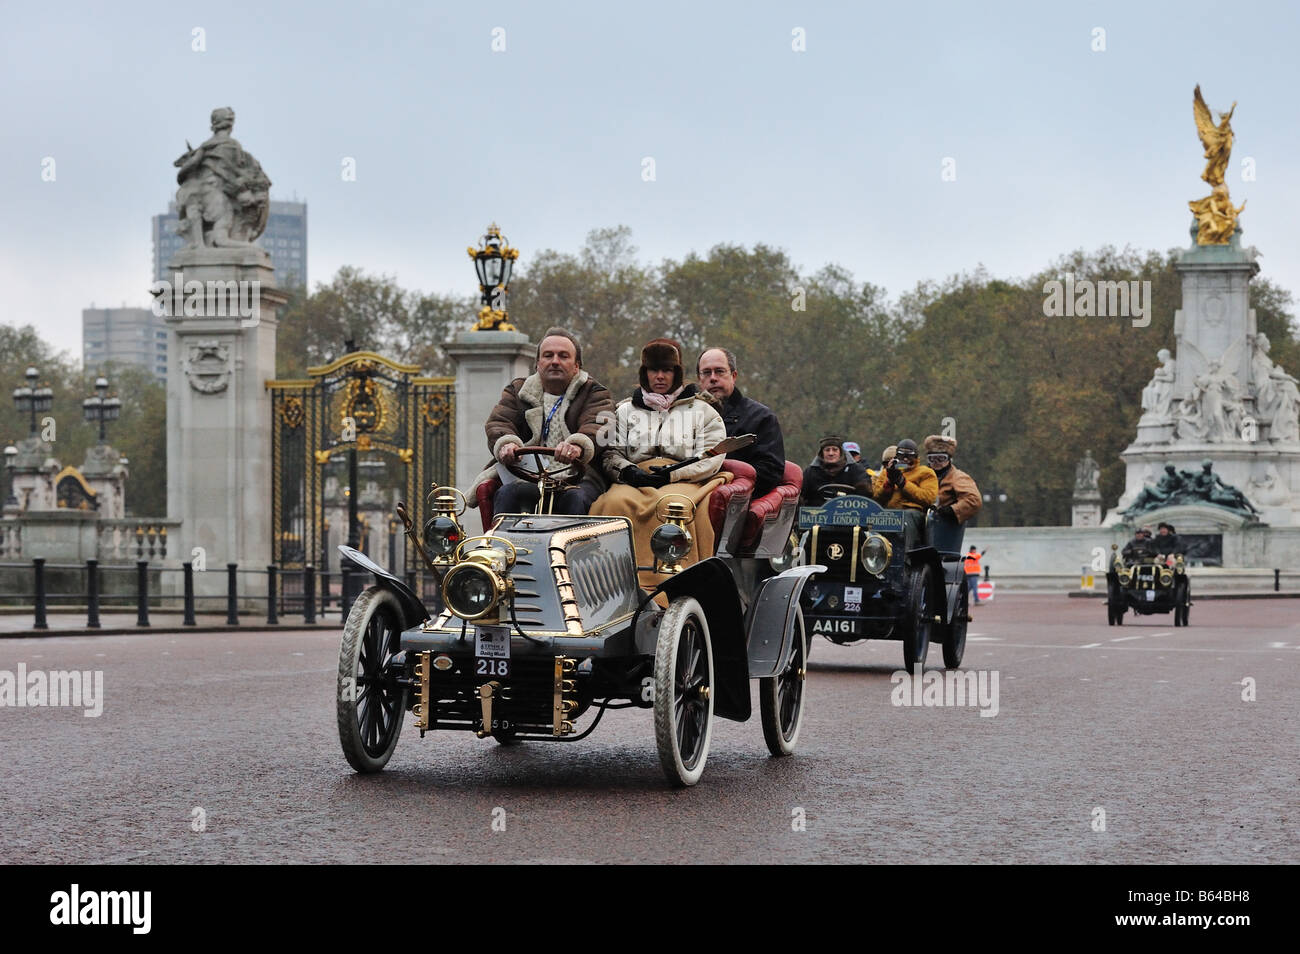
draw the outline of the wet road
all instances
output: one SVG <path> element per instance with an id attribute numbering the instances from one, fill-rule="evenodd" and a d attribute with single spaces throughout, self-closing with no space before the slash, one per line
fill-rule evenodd
<path id="1" fill-rule="evenodd" d="M 0 670 L 103 670 L 105 699 L 98 719 L 69 708 L 0 708 L 0 862 L 17 862 L 519 861 L 672 862 L 1300 862 L 1300 600 L 1200 602 L 1185 630 L 1163 615 L 1108 628 L 1100 601 L 1000 593 L 996 604 L 976 609 L 964 668 L 997 677 L 996 708 L 893 705 L 902 645 L 875 641 L 845 648 L 818 640 L 811 655 L 809 716 L 795 756 L 770 759 L 758 723 L 717 722 L 705 778 L 693 790 L 669 791 L 658 767 L 649 710 L 611 711 L 591 738 L 575 744 L 530 743 L 508 749 L 461 732 L 420 737 L 407 727 L 386 772 L 369 778 L 352 774 L 339 751 L 333 705 L 338 633 L 320 632 L 169 634 L 0 640 Z"/>

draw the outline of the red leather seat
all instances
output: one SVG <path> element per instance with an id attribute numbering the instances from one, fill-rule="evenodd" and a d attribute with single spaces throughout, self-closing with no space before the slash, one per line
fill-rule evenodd
<path id="1" fill-rule="evenodd" d="M 494 519 L 494 496 L 502 485 L 500 479 L 495 476 L 477 486 L 476 497 L 481 517 L 484 534 L 488 532 Z"/>
<path id="2" fill-rule="evenodd" d="M 775 519 L 784 506 L 797 506 L 802 484 L 803 471 L 796 463 L 786 460 L 782 482 L 766 494 L 750 502 L 747 522 L 742 537 L 742 545 L 748 547 L 756 544 L 762 533 L 764 526 Z"/>
<path id="3" fill-rule="evenodd" d="M 714 490 L 709 498 L 709 516 L 715 535 L 715 542 L 720 541 L 728 507 L 733 498 L 743 495 L 744 499 L 748 499 L 752 494 L 755 485 L 756 473 L 752 466 L 739 460 L 723 459 L 721 470 L 730 473 L 732 477 L 731 481 Z"/>

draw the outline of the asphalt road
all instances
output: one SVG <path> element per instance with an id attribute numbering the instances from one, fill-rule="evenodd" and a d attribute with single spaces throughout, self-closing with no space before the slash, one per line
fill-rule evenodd
<path id="1" fill-rule="evenodd" d="M 657 765 L 649 710 L 611 711 L 591 738 L 575 744 L 530 743 L 507 749 L 464 733 L 429 734 L 423 741 L 408 726 L 385 773 L 368 777 L 353 775 L 338 749 L 333 700 L 339 634 L 331 632 L 187 633 L 0 640 L 0 670 L 103 670 L 104 712 L 88 719 L 79 708 L 0 708 L 0 862 L 556 862 L 1300 862 L 1300 614 L 1295 601 L 1201 602 L 1184 630 L 1162 615 L 1110 629 L 1101 602 L 1001 593 L 996 604 L 976 608 L 965 667 L 998 678 L 997 715 L 981 716 L 979 707 L 894 706 L 891 674 L 902 665 L 900 643 L 815 644 L 809 678 L 810 710 L 798 751 L 790 759 L 769 758 L 758 723 L 717 722 L 705 777 L 693 790 L 669 791 Z"/>

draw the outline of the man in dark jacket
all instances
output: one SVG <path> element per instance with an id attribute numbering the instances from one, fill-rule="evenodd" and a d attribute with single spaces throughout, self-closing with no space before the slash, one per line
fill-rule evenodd
<path id="1" fill-rule="evenodd" d="M 756 442 L 727 456 L 752 465 L 757 473 L 754 500 L 767 493 L 783 480 L 785 461 L 782 431 L 777 417 L 767 406 L 744 396 L 736 385 L 738 377 L 735 353 L 723 348 L 709 348 L 701 354 L 697 362 L 697 375 L 701 390 L 708 392 L 717 403 L 717 410 L 723 420 L 728 437 L 753 433 L 756 437 Z"/>
<path id="2" fill-rule="evenodd" d="M 545 446 L 554 448 L 556 462 L 580 461 L 588 466 L 581 486 L 559 494 L 554 504 L 554 513 L 588 514 L 592 501 L 607 489 L 598 466 L 591 465 L 598 449 L 596 444 L 598 433 L 614 411 L 611 393 L 581 369 L 581 348 L 573 334 L 556 326 L 547 331 L 538 347 L 536 373 L 515 380 L 503 390 L 502 397 L 484 425 L 489 449 L 496 461 L 509 464 L 517 460 L 516 449 L 523 446 Z M 535 506 L 538 498 L 536 485 L 525 481 L 505 482 L 495 495 L 493 503 L 495 513 L 527 512 Z M 494 465 L 480 475 L 474 486 L 496 474 Z"/>
<path id="3" fill-rule="evenodd" d="M 1162 522 L 1157 525 L 1157 534 L 1153 541 L 1156 552 L 1163 556 L 1174 555 L 1182 553 L 1183 549 L 1174 527 L 1170 524 Z"/>
<path id="4" fill-rule="evenodd" d="M 847 460 L 840 437 L 827 436 L 821 440 L 818 458 L 804 472 L 801 496 L 802 504 L 809 506 L 820 506 L 824 501 L 821 489 L 825 484 L 841 484 L 858 487 L 859 493 L 869 493 L 869 480 L 866 471 L 861 465 Z"/>

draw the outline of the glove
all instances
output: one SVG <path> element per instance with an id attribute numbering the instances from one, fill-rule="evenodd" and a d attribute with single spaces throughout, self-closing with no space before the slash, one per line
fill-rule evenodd
<path id="1" fill-rule="evenodd" d="M 627 465 L 620 472 L 620 481 L 632 487 L 644 487 L 649 485 L 645 482 L 650 476 L 634 465 Z"/>
<path id="2" fill-rule="evenodd" d="M 941 507 L 937 508 L 937 513 L 950 520 L 956 521 L 955 514 L 952 505 L 946 505 Z"/>
<path id="3" fill-rule="evenodd" d="M 886 472 L 889 480 L 897 487 L 904 486 L 905 478 L 901 470 L 896 467 L 889 467 Z"/>
<path id="4" fill-rule="evenodd" d="M 645 482 L 643 486 L 649 487 L 657 489 L 667 486 L 671 481 L 671 475 L 663 472 L 655 467 L 656 472 L 645 476 Z"/>

